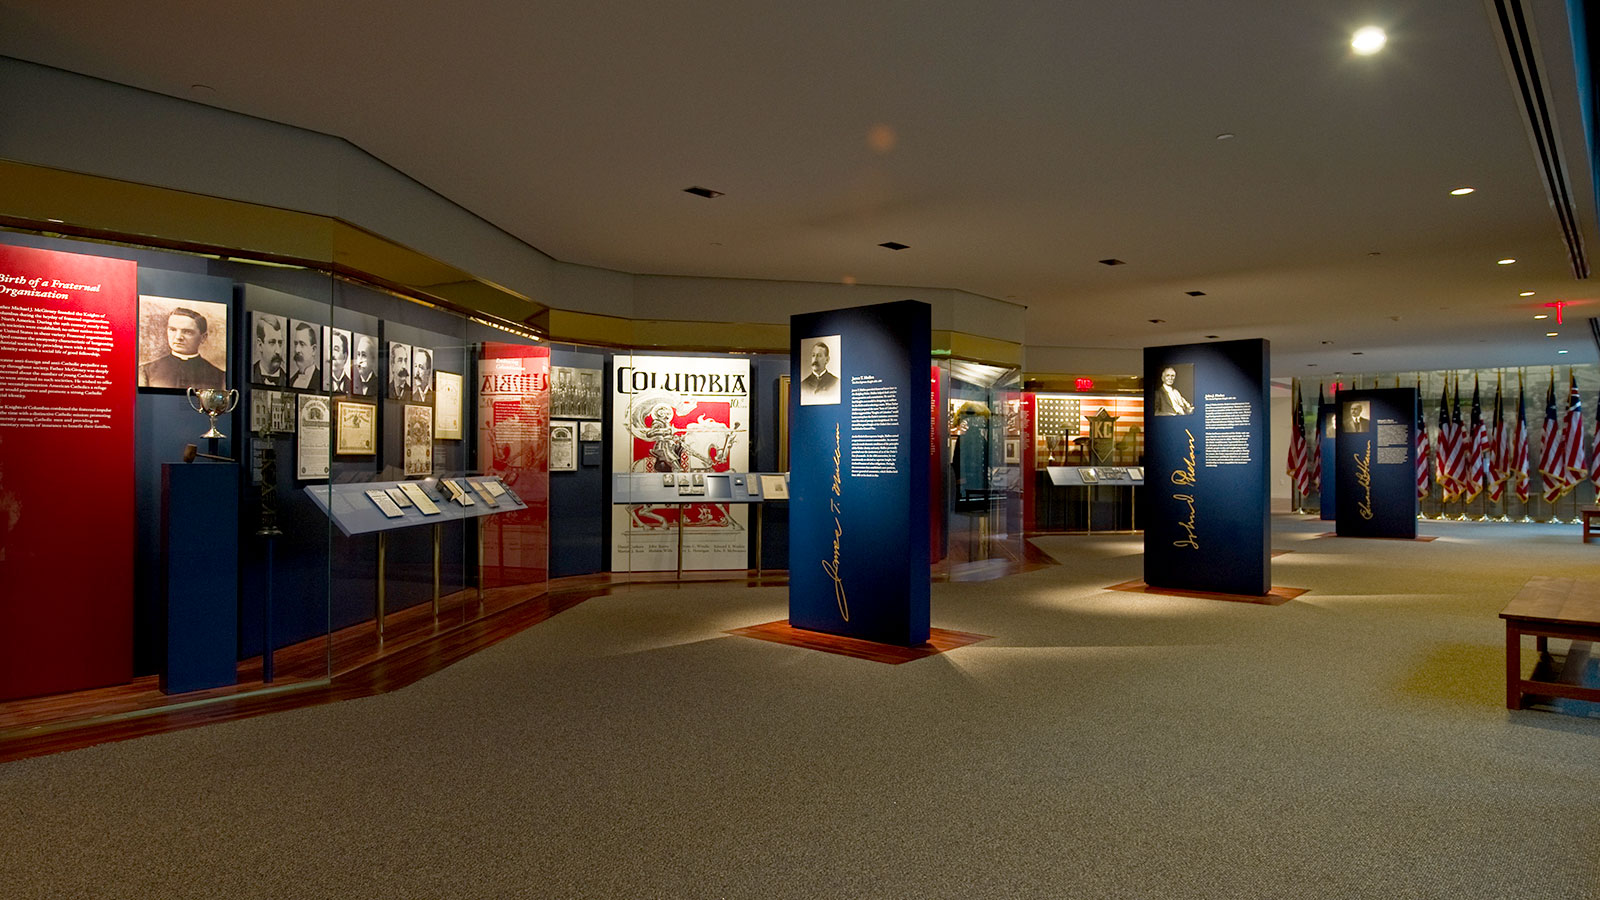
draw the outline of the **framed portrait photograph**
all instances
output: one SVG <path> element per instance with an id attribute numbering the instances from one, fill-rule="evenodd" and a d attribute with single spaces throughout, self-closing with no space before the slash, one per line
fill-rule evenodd
<path id="1" fill-rule="evenodd" d="M 418 346 L 412 346 L 411 400 L 418 403 L 432 403 L 434 392 L 433 350 Z"/>
<path id="2" fill-rule="evenodd" d="M 287 382 L 286 361 L 288 320 L 283 316 L 258 310 L 251 313 L 251 351 L 250 384 L 281 387 Z"/>
<path id="3" fill-rule="evenodd" d="M 463 377 L 455 373 L 440 371 L 434 373 L 435 439 L 462 439 L 462 403 Z"/>
<path id="4" fill-rule="evenodd" d="M 381 362 L 378 339 L 372 335 L 357 333 L 352 333 L 351 338 L 352 356 L 350 366 L 350 383 L 348 393 L 353 396 L 368 397 L 379 397 L 381 384 L 379 373 Z"/>
<path id="5" fill-rule="evenodd" d="M 1195 373 L 1193 363 L 1167 365 L 1158 374 L 1158 379 L 1154 391 L 1154 415 L 1163 417 L 1168 416 L 1184 416 L 1192 414 L 1197 409 L 1193 401 Z"/>
<path id="6" fill-rule="evenodd" d="M 802 372 L 799 392 L 801 405 L 835 405 L 841 402 L 841 384 L 839 374 L 841 367 L 840 334 L 806 338 L 800 342 L 800 364 Z"/>
<path id="7" fill-rule="evenodd" d="M 228 304 L 143 295 L 139 299 L 138 388 L 185 390 L 191 387 L 223 389 L 227 387 Z"/>
<path id="8" fill-rule="evenodd" d="M 554 421 L 550 423 L 550 442 L 549 471 L 574 471 L 578 468 L 577 461 L 577 423 L 572 421 Z"/>
<path id="9" fill-rule="evenodd" d="M 370 456 L 376 454 L 376 405 L 357 401 L 338 401 L 335 406 L 336 425 L 335 450 L 336 455 L 361 455 Z"/>
<path id="10" fill-rule="evenodd" d="M 323 326 L 323 359 L 322 364 L 323 378 L 322 389 L 326 392 L 334 394 L 350 394 L 352 346 L 352 333 L 348 330 Z"/>
<path id="11" fill-rule="evenodd" d="M 388 386 L 387 395 L 390 400 L 411 400 L 410 381 L 411 377 L 412 349 L 411 345 L 397 342 L 390 342 L 388 353 Z"/>
<path id="12" fill-rule="evenodd" d="M 309 321 L 289 319 L 289 370 L 287 386 L 298 390 L 323 391 L 322 362 L 322 326 Z"/>

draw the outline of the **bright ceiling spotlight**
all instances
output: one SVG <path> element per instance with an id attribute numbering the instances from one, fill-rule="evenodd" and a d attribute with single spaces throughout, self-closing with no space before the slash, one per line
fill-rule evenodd
<path id="1" fill-rule="evenodd" d="M 1524 291 L 1519 293 L 1519 296 L 1525 297 L 1532 296 L 1536 293 L 1533 291 Z"/>
<path id="2" fill-rule="evenodd" d="M 1497 261 L 1497 265 L 1510 265 L 1515 263 L 1517 259 L 1511 258 L 1504 258 Z"/>
<path id="3" fill-rule="evenodd" d="M 1354 32 L 1351 42 L 1352 49 L 1359 55 L 1374 55 L 1386 45 L 1387 37 L 1383 29 L 1376 26 L 1365 26 Z"/>
<path id="4" fill-rule="evenodd" d="M 1475 189 L 1471 187 L 1460 187 L 1450 191 L 1450 194 L 1454 196 L 1461 196 L 1473 193 Z"/>

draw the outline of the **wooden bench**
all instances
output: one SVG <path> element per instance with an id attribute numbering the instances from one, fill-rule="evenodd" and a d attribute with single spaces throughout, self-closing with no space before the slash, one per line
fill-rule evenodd
<path id="1" fill-rule="evenodd" d="M 1525 695 L 1550 696 L 1600 702 L 1600 689 L 1559 682 L 1539 681 L 1522 678 L 1521 650 L 1523 634 L 1535 635 L 1537 650 L 1547 652 L 1549 638 L 1588 642 L 1600 641 L 1600 582 L 1535 575 L 1519 592 L 1499 616 L 1506 621 L 1506 640 L 1507 708 L 1523 709 Z"/>
<path id="2" fill-rule="evenodd" d="M 1582 521 L 1582 542 L 1589 543 L 1591 539 L 1591 529 L 1592 521 L 1595 517 L 1600 516 L 1600 507 L 1590 507 L 1579 510 Z"/>

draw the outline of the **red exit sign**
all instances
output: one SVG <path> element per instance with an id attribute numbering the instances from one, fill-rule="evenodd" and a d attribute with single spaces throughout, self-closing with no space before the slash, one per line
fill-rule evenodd
<path id="1" fill-rule="evenodd" d="M 1081 377 L 1075 379 L 1075 389 L 1078 391 L 1087 391 L 1094 389 L 1094 380 L 1091 378 L 1085 378 Z"/>

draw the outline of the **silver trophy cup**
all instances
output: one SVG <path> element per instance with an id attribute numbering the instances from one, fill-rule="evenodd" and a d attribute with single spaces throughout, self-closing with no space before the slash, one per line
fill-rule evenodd
<path id="1" fill-rule="evenodd" d="M 210 429 L 200 437 L 209 439 L 227 437 L 216 428 L 217 416 L 230 412 L 236 407 L 239 400 L 239 392 L 235 390 L 211 389 L 197 389 L 190 387 L 186 390 L 190 404 L 198 412 L 206 414 L 210 417 Z"/>

